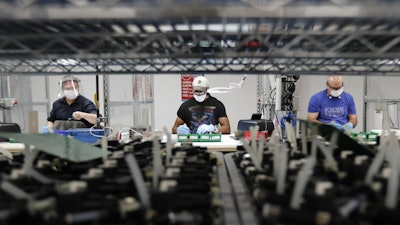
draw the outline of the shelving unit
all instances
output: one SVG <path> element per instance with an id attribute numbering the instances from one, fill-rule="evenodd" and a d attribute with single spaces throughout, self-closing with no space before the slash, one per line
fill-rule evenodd
<path id="1" fill-rule="evenodd" d="M 344 75 L 400 75 L 400 2 L 396 0 L 191 0 L 34 0 L 27 1 L 9 0 L 0 2 L 0 76 L 32 75 L 99 74 L 104 75 L 105 112 L 110 106 L 125 106 L 131 103 L 130 98 L 112 102 L 108 97 L 109 78 L 119 74 L 141 75 L 146 74 L 172 74 L 191 73 L 279 75 L 292 74 L 321 75 L 339 72 Z M 213 165 L 211 178 L 218 178 L 220 191 L 219 207 L 214 212 L 224 211 L 222 215 L 227 224 L 259 224 L 257 213 L 250 206 L 254 203 L 247 191 L 236 164 L 240 158 L 233 158 L 233 154 L 216 154 L 219 164 Z M 131 193 L 134 188 L 129 176 L 135 177 L 132 157 L 126 156 L 127 150 L 141 161 L 144 166 L 150 165 L 150 152 L 154 150 L 147 146 L 140 146 L 143 152 L 138 152 L 139 145 L 135 144 L 110 156 L 112 160 L 118 161 L 114 168 L 107 168 L 114 163 L 99 162 L 89 164 L 81 174 L 86 175 L 86 169 L 92 168 L 119 170 L 118 177 L 109 189 L 120 188 L 127 192 L 127 196 L 144 197 L 139 193 Z M 350 154 L 346 152 L 337 161 L 346 163 L 342 172 L 350 167 L 365 173 L 372 160 L 372 156 L 376 152 L 364 151 L 358 144 L 346 139 L 337 139 L 334 128 L 328 125 L 323 132 L 331 132 L 341 150 L 358 149 Z M 350 194 L 365 190 L 351 184 L 362 184 L 361 173 L 349 173 L 344 181 L 348 184 Z M 62 164 L 51 156 L 46 156 L 49 162 L 42 165 L 43 174 L 50 170 L 55 175 L 53 170 Z M 270 159 L 265 161 L 265 168 L 271 169 L 273 159 L 268 151 L 264 153 Z M 369 210 L 360 216 L 360 224 L 368 224 Z M 383 198 L 369 201 L 371 207 L 382 206 Z M 344 200 L 358 200 L 358 196 L 342 194 Z M 215 163 L 208 158 L 196 158 L 195 162 Z M 258 95 L 270 91 L 259 83 Z M 173 202 L 165 201 L 165 196 L 159 195 L 157 201 L 168 205 Z M 325 182 L 325 177 L 315 176 L 314 184 Z M 377 181 L 382 187 L 386 178 L 379 174 Z M 147 210 L 150 199 L 139 199 Z M 365 208 L 361 204 L 352 208 L 362 213 Z M 168 218 L 171 211 L 167 208 L 160 218 Z M 390 213 L 398 218 L 398 206 Z M 146 106 L 147 102 L 136 101 L 136 106 Z M 293 187 L 296 176 L 286 182 Z M 306 159 L 307 154 L 295 152 L 302 159 Z M 208 157 L 208 153 L 199 150 L 198 155 Z M 119 221 L 125 222 L 116 214 L 109 214 Z M 365 105 L 376 100 L 363 98 Z M 175 157 L 177 162 L 183 161 L 182 154 Z M 383 211 L 373 218 L 377 220 L 387 211 Z M 360 156 L 360 160 L 353 162 L 352 157 Z M 342 179 L 344 173 L 337 173 L 337 178 Z M 186 214 L 173 214 L 185 219 Z M 324 168 L 322 159 L 318 169 Z M 333 171 L 326 171 L 329 179 Z M 149 175 L 148 171 L 143 169 L 143 175 Z M 332 224 L 341 224 L 341 221 L 332 221 Z M 99 177 L 87 181 L 97 182 Z M 36 187 L 31 185 L 21 185 L 21 187 Z M 114 204 L 114 199 L 104 199 Z M 278 149 L 285 150 L 282 146 L 274 146 Z M 99 210 L 99 217 L 106 214 Z M 3 210 L 11 210 L 7 204 Z M 139 211 L 140 218 L 146 214 Z M 30 217 L 15 217 L 16 220 Z M 54 194 L 53 190 L 48 189 L 49 194 Z M 66 196 L 74 193 L 60 193 Z M 370 195 L 362 195 L 366 200 Z M 153 204 L 159 208 L 163 204 Z M 337 214 L 331 213 L 333 220 Z M 324 199 L 318 202 L 329 202 Z"/>

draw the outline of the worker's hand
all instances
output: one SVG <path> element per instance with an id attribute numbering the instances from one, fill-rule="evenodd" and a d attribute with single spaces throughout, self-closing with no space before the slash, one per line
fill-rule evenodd
<path id="1" fill-rule="evenodd" d="M 177 129 L 177 133 L 180 134 L 188 134 L 190 133 L 190 129 L 185 125 L 180 125 Z"/>
<path id="2" fill-rule="evenodd" d="M 342 125 L 338 123 L 333 123 L 329 124 L 335 127 L 341 131 L 343 131 L 343 125 Z"/>
<path id="3" fill-rule="evenodd" d="M 349 122 L 343 125 L 343 129 L 346 131 L 352 131 L 353 129 L 353 123 Z"/>
<path id="4" fill-rule="evenodd" d="M 197 134 L 202 134 L 210 132 L 214 132 L 216 130 L 214 125 L 210 124 L 211 125 L 203 124 L 199 126 L 197 130 Z"/>
<path id="5" fill-rule="evenodd" d="M 42 126 L 41 131 L 40 133 L 45 134 L 50 133 L 50 129 L 49 126 Z"/>
<path id="6" fill-rule="evenodd" d="M 73 119 L 80 120 L 83 118 L 83 112 L 79 111 L 76 111 L 72 114 L 73 118 Z"/>

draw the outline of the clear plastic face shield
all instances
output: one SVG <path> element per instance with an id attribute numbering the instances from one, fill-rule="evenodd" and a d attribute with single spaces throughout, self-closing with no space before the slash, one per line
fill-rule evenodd
<path id="1" fill-rule="evenodd" d="M 78 78 L 71 76 L 65 76 L 58 82 L 59 86 L 59 92 L 58 97 L 61 98 L 65 97 L 68 99 L 72 100 L 76 99 L 79 94 L 79 84 L 80 80 Z"/>

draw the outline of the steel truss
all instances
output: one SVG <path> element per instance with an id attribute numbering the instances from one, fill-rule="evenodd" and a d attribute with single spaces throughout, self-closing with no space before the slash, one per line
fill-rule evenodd
<path id="1" fill-rule="evenodd" d="M 269 73 L 318 74 L 339 72 L 345 74 L 399 74 L 400 36 L 400 5 L 394 1 L 351 1 L 341 0 L 319 1 L 317 6 L 310 3 L 315 1 L 261 1 L 231 1 L 224 7 L 218 5 L 211 7 L 200 6 L 194 10 L 193 5 L 185 5 L 172 9 L 162 1 L 131 1 L 114 1 L 114 5 L 106 15 L 101 14 L 95 19 L 93 15 L 85 16 L 83 9 L 94 9 L 99 14 L 106 6 L 105 1 L 87 1 L 85 6 L 77 7 L 78 1 L 65 1 L 69 3 L 63 6 L 66 11 L 76 9 L 76 14 L 60 13 L 60 6 L 44 5 L 42 15 L 35 11 L 35 16 L 27 15 L 26 10 L 41 10 L 37 7 L 40 1 L 32 1 L 22 10 L 19 1 L 11 1 L 6 5 L 10 11 L 0 17 L 0 70 L 2 74 L 13 73 L 95 73 L 101 71 L 109 74 L 116 73 L 179 73 L 186 72 L 247 73 Z M 135 8 L 124 8 L 129 2 L 136 2 Z M 369 6 L 374 6 L 375 10 L 371 11 Z M 20 14 L 16 14 L 16 9 L 20 10 Z M 192 1 L 199 3 L 206 1 Z M 335 17 L 329 15 L 337 13 Z"/>
<path id="2" fill-rule="evenodd" d="M 152 74 L 162 73 L 171 74 L 193 72 L 201 73 L 212 72 L 231 74 L 261 74 L 265 73 L 274 74 L 325 74 L 338 73 L 350 75 L 398 75 L 400 72 L 400 64 L 399 60 L 387 59 L 325 59 L 295 58 L 283 58 L 261 59 L 254 63 L 250 62 L 257 59 L 248 59 L 249 63 L 243 63 L 236 59 L 229 59 L 225 62 L 217 61 L 214 63 L 203 63 L 210 59 L 202 59 L 196 58 L 192 59 L 172 60 L 166 58 L 164 59 L 155 59 L 151 62 L 145 59 L 115 59 L 89 60 L 79 60 L 77 64 L 71 65 L 63 65 L 54 61 L 25 60 L 3 61 L 4 64 L 0 64 L 0 68 L 1 74 L 5 75 L 10 73 L 27 74 L 61 74 L 65 73 L 88 74 L 100 73 L 109 74 L 121 74 L 144 73 Z"/>

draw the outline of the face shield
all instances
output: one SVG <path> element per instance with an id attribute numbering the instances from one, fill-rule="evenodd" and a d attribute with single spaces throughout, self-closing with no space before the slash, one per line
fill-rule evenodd
<path id="1" fill-rule="evenodd" d="M 61 98 L 65 97 L 71 100 L 72 100 L 76 99 L 79 94 L 79 84 L 80 80 L 78 78 L 71 76 L 65 76 L 58 82 L 59 86 L 59 92 L 58 96 Z"/>

